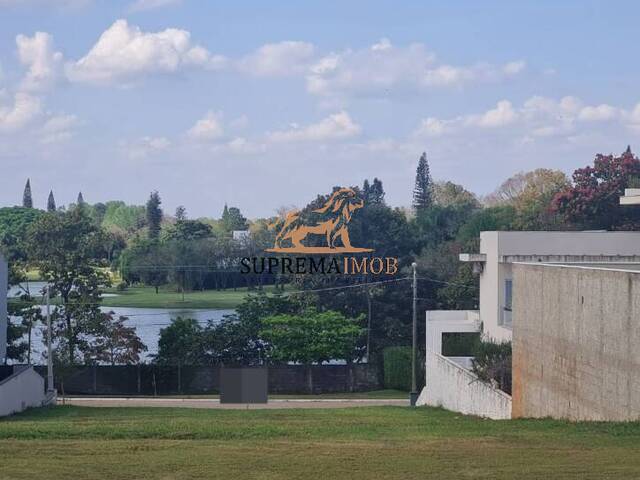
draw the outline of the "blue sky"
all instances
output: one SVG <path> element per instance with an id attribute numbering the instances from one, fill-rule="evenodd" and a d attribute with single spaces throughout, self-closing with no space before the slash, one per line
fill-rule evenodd
<path id="1" fill-rule="evenodd" d="M 0 0 L 0 205 L 18 204 L 26 177 L 31 177 L 36 203 L 43 206 L 50 188 L 61 205 L 72 202 L 80 189 L 88 202 L 118 199 L 143 204 L 151 190 L 159 190 L 168 213 L 183 203 L 191 216 L 218 216 L 225 202 L 239 207 L 250 217 L 272 215 L 279 206 L 301 205 L 335 185 L 361 184 L 364 178 L 382 178 L 390 205 L 409 205 L 416 162 L 421 152 L 426 150 L 435 180 L 452 180 L 479 194 L 487 194 L 513 173 L 543 166 L 568 171 L 591 162 L 595 153 L 619 153 L 629 144 L 634 146 L 640 133 L 639 68 L 634 56 L 640 5 L 634 2 L 368 2 L 201 2 L 189 0 Z"/>

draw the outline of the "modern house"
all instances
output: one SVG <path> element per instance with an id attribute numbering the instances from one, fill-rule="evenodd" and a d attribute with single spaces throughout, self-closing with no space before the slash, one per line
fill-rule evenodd
<path id="1" fill-rule="evenodd" d="M 611 232 L 597 231 L 551 232 L 534 231 L 528 232 L 493 231 L 480 233 L 480 253 L 460 254 L 460 261 L 473 263 L 473 271 L 478 274 L 480 283 L 479 310 L 465 311 L 426 311 L 426 386 L 419 400 L 421 404 L 439 405 L 463 412 L 490 416 L 494 418 L 509 418 L 511 406 L 499 393 L 492 395 L 490 387 L 477 381 L 469 370 L 470 358 L 447 358 L 442 355 L 442 335 L 448 333 L 471 332 L 481 332 L 483 337 L 497 341 L 508 341 L 512 339 L 514 319 L 518 312 L 513 309 L 514 278 L 513 271 L 515 264 L 537 264 L 600 268 L 612 268 L 625 271 L 640 270 L 640 232 Z M 478 399 L 488 397 L 495 396 L 486 406 L 481 406 Z M 450 390 L 453 384 L 459 385 L 456 389 Z"/>
<path id="2" fill-rule="evenodd" d="M 7 365 L 7 313 L 8 267 L 7 263 L 0 252 L 0 417 L 12 414 L 33 407 L 38 407 L 55 402 L 55 393 L 46 394 L 44 379 L 29 365 Z"/>

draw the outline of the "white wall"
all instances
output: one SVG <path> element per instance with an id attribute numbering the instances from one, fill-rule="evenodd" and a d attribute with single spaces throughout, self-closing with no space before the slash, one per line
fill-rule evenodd
<path id="1" fill-rule="evenodd" d="M 31 366 L 25 370 L 7 379 L 0 384 L 0 417 L 23 411 L 27 408 L 42 406 L 45 400 L 44 385 L 44 380 Z"/>
<path id="2" fill-rule="evenodd" d="M 495 419 L 511 419 L 511 396 L 482 382 L 471 372 L 463 368 L 451 360 L 433 351 L 427 350 L 426 357 L 426 384 L 417 401 L 417 405 L 439 406 L 452 411 Z"/>
<path id="3" fill-rule="evenodd" d="M 6 354 L 7 338 L 7 295 L 8 269 L 7 264 L 0 252 L 0 364 L 4 364 Z"/>

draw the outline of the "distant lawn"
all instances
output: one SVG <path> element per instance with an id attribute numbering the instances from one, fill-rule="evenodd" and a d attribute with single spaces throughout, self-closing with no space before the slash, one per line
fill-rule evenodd
<path id="1" fill-rule="evenodd" d="M 174 309 L 232 309 L 242 302 L 249 293 L 257 293 L 256 289 L 250 292 L 247 288 L 230 289 L 221 291 L 213 290 L 185 292 L 183 301 L 183 295 L 171 288 L 161 288 L 156 295 L 154 287 L 132 287 L 121 292 L 114 289 L 107 289 L 104 293 L 116 294 L 117 296 L 103 298 L 102 305 L 109 307 L 169 308 Z M 263 289 L 268 293 L 274 293 L 274 286 L 268 286 Z M 59 300 L 54 298 L 51 303 L 56 304 Z M 9 302 L 18 302 L 18 299 L 10 299 Z"/>
<path id="2" fill-rule="evenodd" d="M 38 478 L 55 479 L 305 479 L 453 479 L 472 478 L 495 479 L 566 479 L 637 478 L 640 471 L 640 424 L 571 423 L 546 420 L 488 421 L 431 408 L 371 407 L 331 410 L 209 410 L 174 408 L 116 408 L 57 407 L 34 411 L 0 421 L 0 478 L 22 480 Z"/>
<path id="3" fill-rule="evenodd" d="M 132 287 L 121 292 L 111 288 L 106 292 L 118 295 L 114 297 L 107 297 L 103 299 L 103 306 L 122 307 L 162 308 L 197 309 L 232 309 L 242 302 L 249 292 L 247 288 L 230 289 L 221 291 L 212 290 L 185 292 L 184 299 L 181 293 L 172 288 L 161 288 L 156 295 L 154 287 Z M 273 286 L 265 287 L 265 291 L 270 293 L 274 291 Z"/>

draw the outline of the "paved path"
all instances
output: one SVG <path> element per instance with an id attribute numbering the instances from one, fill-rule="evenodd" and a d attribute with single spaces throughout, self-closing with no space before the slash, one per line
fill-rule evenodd
<path id="1" fill-rule="evenodd" d="M 340 408 L 389 405 L 398 406 L 408 406 L 408 400 L 402 399 L 274 399 L 265 404 L 221 404 L 219 399 L 191 399 L 169 398 L 111 397 L 68 397 L 64 399 L 59 398 L 57 404 L 98 407 L 168 407 L 191 408 L 228 409 L 261 409 L 320 408 Z"/>

